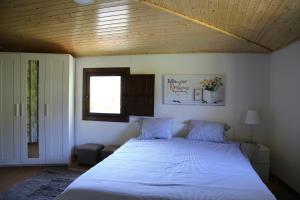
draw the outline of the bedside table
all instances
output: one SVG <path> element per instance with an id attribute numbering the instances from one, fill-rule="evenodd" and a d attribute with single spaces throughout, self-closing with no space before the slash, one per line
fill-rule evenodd
<path id="1" fill-rule="evenodd" d="M 257 148 L 252 157 L 251 160 L 253 167 L 264 182 L 267 183 L 269 179 L 269 172 L 270 154 L 270 150 L 266 146 L 259 144 L 257 144 Z"/>
<path id="2" fill-rule="evenodd" d="M 121 146 L 118 145 L 108 145 L 110 146 L 106 146 L 102 151 L 101 156 L 102 160 L 106 158 L 112 154 L 116 150 Z"/>

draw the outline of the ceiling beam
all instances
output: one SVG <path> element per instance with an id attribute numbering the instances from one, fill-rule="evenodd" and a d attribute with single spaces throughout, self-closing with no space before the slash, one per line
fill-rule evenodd
<path id="1" fill-rule="evenodd" d="M 256 42 L 255 42 L 243 37 L 227 31 L 216 27 L 214 26 L 199 20 L 188 16 L 172 10 L 161 6 L 150 2 L 146 0 L 139 0 L 139 2 L 146 5 L 160 10 L 174 15 L 180 17 L 197 24 L 200 25 L 204 26 L 208 28 L 218 32 L 234 38 L 251 44 L 263 49 L 267 52 L 269 53 L 273 51 L 273 50 L 267 47 Z"/>

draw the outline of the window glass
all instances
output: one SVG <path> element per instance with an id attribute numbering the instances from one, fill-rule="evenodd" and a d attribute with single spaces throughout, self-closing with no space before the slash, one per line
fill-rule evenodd
<path id="1" fill-rule="evenodd" d="M 83 71 L 83 106 L 83 110 L 82 114 L 83 120 L 107 121 L 120 122 L 129 122 L 129 116 L 126 110 L 126 105 L 125 84 L 127 77 L 130 73 L 130 68 L 84 68 Z"/>
<path id="2" fill-rule="evenodd" d="M 90 79 L 90 113 L 99 113 L 116 114 L 120 114 L 121 112 L 121 76 L 91 76 Z"/>

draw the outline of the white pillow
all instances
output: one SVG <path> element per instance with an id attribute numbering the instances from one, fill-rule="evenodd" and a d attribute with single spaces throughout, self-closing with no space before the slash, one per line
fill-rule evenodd
<path id="1" fill-rule="evenodd" d="M 141 130 L 140 139 L 171 139 L 172 137 L 172 122 L 173 122 L 172 118 L 143 118 L 142 121 Z"/>
<path id="2" fill-rule="evenodd" d="M 187 136 L 187 139 L 192 140 L 198 140 L 214 142 L 220 142 L 222 143 L 226 141 L 225 139 L 224 132 L 224 126 L 226 126 L 222 123 L 216 122 L 211 122 L 199 120 L 190 120 L 189 125 L 189 132 Z"/>

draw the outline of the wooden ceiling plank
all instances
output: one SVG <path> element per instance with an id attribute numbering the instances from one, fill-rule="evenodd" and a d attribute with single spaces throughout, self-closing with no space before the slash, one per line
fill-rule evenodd
<path id="1" fill-rule="evenodd" d="M 296 34 L 299 33 L 300 33 L 300 4 L 298 4 L 297 7 L 297 11 L 298 15 L 294 17 L 294 19 L 290 21 L 289 26 L 290 27 L 286 32 L 288 36 L 287 38 L 292 38 L 292 42 L 291 42 L 287 40 L 282 42 L 282 45 L 278 45 L 277 49 L 285 47 L 291 43 L 296 41 L 300 40 L 300 34 Z"/>
<path id="2" fill-rule="evenodd" d="M 1 11 L 10 10 L 17 11 L 21 14 L 23 15 L 24 14 L 33 13 L 35 14 L 39 12 L 39 10 L 47 9 L 51 10 L 75 8 L 80 9 L 89 9 L 93 7 L 111 7 L 115 5 L 121 4 L 125 4 L 136 3 L 130 0 L 119 0 L 105 1 L 101 0 L 101 2 L 100 3 L 96 3 L 84 5 L 80 5 L 71 0 L 55 0 L 49 1 L 39 0 L 36 2 L 32 2 L 32 0 L 23 0 L 19 2 L 14 0 L 10 2 L 7 6 L 5 5 L 1 5 L 2 0 L 1 2 L 0 0 L 0 9 Z M 28 2 L 28 4 L 21 4 L 25 2 Z M 13 13 L 16 14 L 18 13 Z"/>
<path id="3" fill-rule="evenodd" d="M 202 45 L 198 45 L 200 44 L 204 44 L 207 46 L 206 49 L 210 48 L 211 49 L 218 49 L 213 45 L 208 45 L 212 42 L 211 40 L 205 41 L 192 39 L 186 40 L 184 38 L 172 37 L 168 40 L 163 39 L 165 38 L 159 37 L 158 37 L 153 39 L 144 41 L 142 42 L 138 42 L 141 40 L 133 40 L 129 41 L 120 39 L 115 41 L 110 40 L 108 41 L 101 41 L 97 42 L 83 43 L 73 44 L 74 47 L 87 48 L 97 48 L 97 44 L 99 46 L 103 46 L 107 45 L 111 48 L 113 47 L 117 47 L 122 48 L 122 46 L 125 46 L 129 44 L 134 44 L 134 46 L 140 46 L 138 45 L 144 46 L 147 44 L 153 46 L 153 43 L 161 47 L 162 47 L 161 44 L 166 43 L 170 44 L 172 46 L 177 46 L 179 47 L 184 45 L 189 46 L 189 45 L 198 46 L 200 50 Z M 231 43 L 232 45 L 237 47 L 238 48 L 234 50 L 246 49 L 244 50 L 248 49 L 248 45 L 242 45 L 242 46 L 238 43 L 233 43 L 229 40 L 230 41 L 225 42 L 220 38 L 216 41 L 222 41 L 224 42 L 220 44 L 224 48 L 218 48 L 222 51 L 227 51 L 231 48 L 227 45 L 227 42 Z"/>
<path id="4" fill-rule="evenodd" d="M 264 46 L 253 41 L 247 39 L 241 36 L 239 36 L 237 35 L 224 30 L 208 24 L 204 22 L 189 17 L 180 13 L 175 12 L 166 8 L 161 7 L 155 4 L 149 3 L 148 2 L 144 0 L 140 0 L 140 2 L 144 4 L 163 11 L 174 15 L 180 17 L 197 24 L 204 26 L 213 30 L 224 34 L 231 37 L 235 38 L 239 40 L 245 41 L 258 47 L 264 49 L 269 52 L 273 51 L 267 47 Z"/>
<path id="5" fill-rule="evenodd" d="M 202 10 L 201 14 L 203 15 L 203 21 L 208 23 L 209 21 L 209 10 L 208 12 L 209 6 L 209 0 L 203 0 L 201 5 Z"/>
<path id="6" fill-rule="evenodd" d="M 71 32 L 72 33 L 65 35 L 72 38 L 73 39 L 80 39 L 84 40 L 85 38 L 84 37 L 100 38 L 104 36 L 126 35 L 130 36 L 139 35 L 154 35 L 159 33 L 169 31 L 167 32 L 181 33 L 182 31 L 183 30 L 177 27 L 171 25 L 168 27 L 164 27 L 163 30 L 160 26 L 154 27 L 146 27 L 143 29 L 133 29 L 131 30 L 123 29 L 116 31 L 112 31 L 100 32 L 100 31 L 95 34 L 95 32 L 81 32 L 75 33 Z M 43 38 L 51 39 L 50 38 L 57 40 L 60 39 L 65 39 L 65 36 L 61 34 L 57 34 L 53 33 L 52 35 L 44 35 Z M 194 28 L 188 28 L 184 30 L 186 31 L 190 31 L 197 34 L 204 33 L 204 31 L 198 31 Z M 206 32 L 209 33 L 209 31 Z"/>
<path id="7" fill-rule="evenodd" d="M 168 32 L 163 30 L 159 32 L 151 33 L 145 33 L 141 32 L 138 34 L 133 35 L 129 32 L 130 33 L 125 33 L 106 35 L 101 35 L 94 37 L 86 37 L 86 35 L 82 35 L 82 37 L 70 38 L 69 40 L 75 42 L 82 42 L 84 43 L 88 41 L 99 40 L 107 40 L 112 39 L 112 40 L 120 38 L 124 39 L 129 40 L 136 38 L 152 38 L 164 36 L 177 35 L 181 34 L 183 38 L 186 35 L 192 35 L 196 37 L 198 34 L 199 36 L 199 32 L 194 32 L 190 33 L 189 30 L 176 31 L 176 29 L 172 30 L 169 30 L 168 28 Z M 63 38 L 58 38 L 54 37 L 53 40 L 55 41 L 62 42 L 66 40 Z M 220 37 L 218 36 L 217 36 L 213 38 Z M 220 36 L 222 37 L 223 39 L 223 36 Z"/>
<path id="8" fill-rule="evenodd" d="M 153 35 L 161 33 L 168 31 L 169 32 L 177 33 L 181 33 L 183 29 L 178 28 L 173 26 L 172 28 L 164 27 L 164 30 L 160 27 L 145 27 L 144 29 L 130 30 L 124 29 L 120 31 L 108 31 L 104 33 L 100 32 L 97 32 L 96 36 L 94 32 L 85 32 L 77 34 L 68 34 L 67 36 L 73 39 L 86 40 L 90 37 L 94 39 L 100 39 L 105 36 L 110 36 L 125 35 L 129 37 L 133 37 L 136 35 L 140 35 L 138 36 L 145 35 Z M 60 34 L 56 34 L 54 33 L 51 35 L 44 35 L 43 38 L 44 38 L 56 40 L 62 39 L 60 40 L 65 40 L 65 36 Z M 202 31 L 197 32 L 195 29 L 185 29 L 185 32 L 191 31 L 198 34 L 204 32 Z"/>
<path id="9" fill-rule="evenodd" d="M 285 46 L 289 43 L 288 39 L 291 38 L 294 40 L 300 35 L 300 30 L 296 28 L 299 27 L 300 21 L 300 5 L 299 1 L 294 1 L 290 0 L 285 6 L 284 13 L 279 22 L 277 22 L 277 26 L 276 33 L 278 34 L 273 34 L 269 39 L 270 43 L 274 43 L 274 41 L 281 41 L 276 43 L 275 49 L 277 49 L 281 46 Z M 286 36 L 283 38 L 279 37 L 282 35 Z M 293 32 L 293 29 L 297 31 Z M 281 28 L 284 27 L 286 28 Z"/>
<path id="10" fill-rule="evenodd" d="M 60 19 L 55 19 L 45 22 L 47 23 L 42 23 L 42 21 L 29 21 L 25 23 L 21 23 L 21 22 L 17 24 L 7 26 L 6 24 L 1 24 L 0 27 L 2 27 L 6 29 L 13 28 L 10 30 L 17 30 L 18 28 L 22 29 L 26 28 L 33 29 L 31 28 L 36 29 L 43 26 L 47 26 L 56 27 L 68 25 L 72 28 L 72 26 L 82 24 L 87 26 L 90 25 L 94 25 L 95 23 L 102 22 L 111 21 L 113 24 L 115 20 L 110 18 L 111 17 L 103 17 L 105 18 L 94 16 L 90 16 L 86 18 L 82 18 L 79 20 L 76 18 L 71 19 L 71 21 L 68 21 L 64 19 L 62 19 L 64 21 L 59 21 Z M 168 19 L 173 18 L 171 17 L 166 15 L 166 14 L 158 12 L 136 12 L 138 13 L 134 13 L 127 15 L 123 15 L 119 16 L 119 17 L 115 16 L 112 18 L 127 19 L 129 24 L 130 21 L 139 21 L 136 19 L 140 18 L 144 18 L 142 19 L 149 18 L 155 18 L 161 20 L 160 16 L 161 17 Z M 36 26 L 29 26 L 32 24 L 36 24 Z M 150 20 L 146 20 L 147 23 Z"/>
<path id="11" fill-rule="evenodd" d="M 256 37 L 256 41 L 259 41 L 263 43 L 263 42 L 264 41 L 260 40 L 263 36 L 264 34 L 270 30 L 272 25 L 274 22 L 274 20 L 278 19 L 280 17 L 280 13 L 277 11 L 279 11 L 281 6 L 285 4 L 284 3 L 282 0 L 273 0 L 271 3 L 271 4 L 268 11 L 268 16 L 265 17 L 268 19 L 263 21 L 265 22 L 261 25 L 263 26 L 260 32 L 257 33 Z"/>
<path id="12" fill-rule="evenodd" d="M 128 21 L 124 22 L 116 22 L 107 24 L 103 23 L 99 23 L 96 27 L 94 23 L 67 24 L 55 24 L 51 26 L 45 26 L 50 28 L 51 29 L 47 29 L 42 26 L 35 26 L 33 27 L 29 26 L 26 28 L 22 28 L 20 27 L 19 29 L 15 30 L 8 29 L 7 31 L 12 31 L 16 33 L 25 34 L 34 34 L 38 35 L 39 34 L 43 35 L 52 34 L 52 32 L 60 32 L 64 33 L 72 31 L 72 32 L 76 32 L 77 30 L 81 32 L 88 30 L 94 31 L 101 30 L 107 30 L 120 27 L 128 27 L 129 30 L 132 26 L 133 23 L 135 27 L 136 26 L 152 26 L 152 23 L 156 23 L 161 24 L 162 27 L 165 22 L 174 22 L 173 24 L 179 27 L 184 27 L 188 26 L 185 21 L 181 21 L 174 19 L 168 18 L 163 22 L 162 23 L 159 16 L 155 16 L 155 18 L 148 18 L 151 19 L 151 23 L 145 23 L 145 21 L 139 20 L 141 18 L 129 19 Z"/>
<path id="13" fill-rule="evenodd" d="M 180 43 L 180 39 L 181 40 L 185 42 L 189 41 L 194 44 L 200 43 L 198 44 L 205 44 L 205 46 L 210 46 L 215 49 L 216 49 L 214 45 L 208 45 L 215 41 L 220 42 L 222 43 L 219 45 L 225 47 L 220 49 L 224 49 L 225 51 L 231 49 L 228 45 L 228 43 L 232 45 L 238 47 L 234 50 L 242 48 L 243 47 L 244 49 L 248 48 L 248 45 L 246 44 L 245 43 L 242 47 L 238 42 L 230 40 L 229 40 L 225 42 L 222 37 L 220 38 L 214 38 L 214 40 L 212 40 L 202 41 L 201 39 L 197 39 L 201 42 L 197 42 L 197 40 L 194 36 L 193 38 L 187 40 L 183 37 L 184 38 L 178 38 L 175 34 L 174 36 L 176 37 L 170 37 L 170 35 L 167 35 L 168 39 L 167 41 L 174 39 L 175 44 L 176 43 Z M 99 44 L 107 43 L 111 45 L 116 44 L 116 45 L 120 45 L 120 42 L 118 41 L 122 41 L 122 44 L 129 44 L 133 42 L 134 41 L 140 41 L 138 37 L 136 40 L 132 39 L 133 40 L 124 40 L 120 39 L 112 40 L 106 40 L 106 42 L 103 40 L 99 40 Z M 157 41 L 163 42 L 165 39 L 164 37 L 160 36 L 161 37 L 157 37 L 146 40 L 142 40 L 144 41 L 140 44 L 144 44 L 147 43 L 147 42 L 156 44 L 158 43 Z M 83 44 L 79 46 L 88 46 L 90 45 L 87 43 L 81 43 Z M 96 42 L 92 41 L 90 44 L 94 44 Z M 77 44 L 73 44 L 77 46 L 79 45 Z M 202 45 L 198 46 L 201 48 Z M 260 51 L 263 52 L 265 51 Z"/>
<path id="14" fill-rule="evenodd" d="M 101 46 L 106 45 L 112 46 L 118 48 L 120 44 L 121 45 L 133 44 L 136 46 L 148 46 L 148 45 L 152 47 L 155 46 L 162 47 L 164 46 L 160 44 L 168 44 L 173 47 L 175 46 L 178 47 L 182 47 L 180 46 L 186 47 L 190 46 L 194 48 L 201 49 L 202 44 L 204 44 L 207 46 L 206 49 L 217 49 L 216 47 L 212 45 L 208 46 L 207 44 L 211 43 L 211 41 L 206 41 L 190 39 L 186 41 L 182 38 L 180 38 L 174 37 L 169 40 L 165 40 L 162 38 L 156 38 L 153 40 L 148 40 L 142 43 L 137 40 L 128 41 L 124 40 L 120 40 L 117 42 L 113 42 L 115 43 L 109 41 L 105 42 L 102 41 L 97 44 Z M 231 42 L 232 41 L 229 41 L 221 43 L 222 49 L 219 50 L 226 50 L 230 49 L 227 44 L 227 42 Z M 236 43 L 231 43 L 239 49 L 245 49 L 249 46 L 246 45 L 242 46 L 240 44 Z M 87 44 L 83 44 L 78 46 L 82 47 L 88 47 L 90 46 Z M 95 46 L 93 47 L 89 47 L 91 48 L 98 48 Z M 155 41 L 154 45 L 153 46 L 153 41 Z"/>
<path id="15" fill-rule="evenodd" d="M 214 53 L 224 53 L 224 51 L 213 51 L 209 50 L 201 51 L 192 51 L 188 50 L 182 51 L 175 50 L 177 51 L 172 50 L 174 51 L 167 50 L 167 51 L 160 50 L 162 51 L 143 51 L 143 49 L 138 49 L 134 51 L 127 50 L 129 51 L 125 51 L 119 52 L 121 51 L 100 52 L 98 51 L 92 52 L 88 51 L 80 54 L 76 54 L 76 56 L 82 57 L 83 56 L 103 56 L 120 55 L 118 56 L 127 55 L 138 55 L 157 54 L 175 54 L 182 53 L 180 54 L 191 53 L 197 53 L 201 52 Z M 242 51 L 242 50 L 239 52 L 244 53 L 250 53 L 247 51 Z M 238 53 L 236 52 L 230 52 L 233 53 Z"/>
<path id="16" fill-rule="evenodd" d="M 237 14 L 235 18 L 236 19 L 230 20 L 228 22 L 232 21 L 230 22 L 233 24 L 229 25 L 232 28 L 230 29 L 232 32 L 239 33 L 240 33 L 240 28 L 243 23 L 244 19 L 246 15 L 247 9 L 249 5 L 251 0 L 240 0 L 239 2 Z"/>
<path id="17" fill-rule="evenodd" d="M 1 6 L 10 7 L 17 7 L 21 6 L 23 7 L 30 6 L 43 3 L 47 3 L 47 5 L 51 5 L 56 4 L 56 6 L 58 2 L 61 4 L 65 4 L 70 3 L 75 4 L 79 6 L 87 6 L 85 5 L 79 5 L 71 0 L 61 0 L 57 1 L 57 0 L 48 1 L 44 1 L 44 2 L 40 0 L 1 0 L 0 3 Z M 113 2 L 118 1 L 122 1 L 120 0 L 101 0 L 101 3 L 104 4 Z M 94 3 L 92 4 L 97 4 L 97 0 L 96 3 Z"/>
<path id="18" fill-rule="evenodd" d="M 98 16 L 94 14 L 78 16 L 79 17 L 68 14 L 64 15 L 63 17 L 59 16 L 55 16 L 47 19 L 47 23 L 43 23 L 43 19 L 27 20 L 26 18 L 21 21 L 19 21 L 15 23 L 9 23 L 9 26 L 7 26 L 7 22 L 5 23 L 2 22 L 0 25 L 0 28 L 5 26 L 5 28 L 7 28 L 11 27 L 16 30 L 19 28 L 24 29 L 24 25 L 28 25 L 29 28 L 34 27 L 34 25 L 39 26 L 45 25 L 50 26 L 50 25 L 61 26 L 72 23 L 72 25 L 75 24 L 92 24 L 95 22 L 103 21 L 101 22 L 110 21 L 121 19 L 128 19 L 140 17 L 142 16 L 144 18 L 150 16 L 160 16 L 160 17 L 164 16 L 163 13 L 152 13 L 146 12 L 142 10 L 131 10 L 129 11 L 125 10 L 126 12 L 122 14 L 116 15 L 112 13 L 112 16 Z"/>
<path id="19" fill-rule="evenodd" d="M 196 33 L 202 33 L 200 32 L 196 32 L 195 30 L 191 29 L 179 29 L 175 27 L 174 26 L 173 30 L 166 27 L 163 30 L 163 32 L 168 32 L 177 34 L 176 33 L 176 32 L 180 33 L 181 32 L 176 30 L 186 30 L 188 34 L 189 31 L 192 31 Z M 129 36 L 134 37 L 135 34 L 141 35 L 143 34 L 139 34 L 143 32 L 143 30 L 140 30 L 140 32 L 136 32 L 136 30 L 134 34 L 133 34 L 130 32 L 128 33 L 129 35 L 128 34 L 129 40 L 130 38 Z M 68 36 L 68 38 L 73 38 L 75 39 L 79 37 L 79 36 L 76 37 Z M 89 38 L 83 38 L 85 37 L 81 38 L 82 41 L 85 41 Z M 52 38 L 56 40 L 57 42 L 58 40 L 55 36 L 54 34 Z M 150 32 L 146 32 L 151 34 L 145 34 L 148 35 L 154 35 L 154 36 L 156 35 Z M 159 26 L 158 29 L 159 31 Z M 120 34 L 123 35 L 125 34 Z M 147 31 L 146 29 L 145 31 Z"/>
<path id="20" fill-rule="evenodd" d="M 127 32 L 126 30 L 121 32 L 110 33 L 106 34 L 102 34 L 100 33 L 95 36 L 95 34 L 91 33 L 82 33 L 79 35 L 71 35 L 67 36 L 73 40 L 80 40 L 85 41 L 89 39 L 89 38 L 96 39 L 100 39 L 106 37 L 112 37 L 119 36 L 119 35 L 128 37 L 128 40 L 136 36 L 141 36 L 145 35 L 150 36 L 155 36 L 160 34 L 161 33 L 172 33 L 174 34 L 179 33 L 177 34 L 183 33 L 188 34 L 190 31 L 194 34 L 203 34 L 203 31 L 198 31 L 192 28 L 190 29 L 179 29 L 175 27 L 166 27 L 162 29 L 158 27 L 151 30 L 151 27 L 147 28 L 143 29 L 145 30 L 138 29 L 140 30 L 134 30 L 134 32 L 131 32 L 131 30 Z M 52 39 L 57 41 L 61 40 L 65 40 L 65 37 L 58 35 L 54 34 L 53 37 L 48 36 L 48 38 L 48 39 Z M 208 32 L 205 34 L 209 34 L 209 30 Z M 46 38 L 47 38 L 47 37 L 43 37 Z"/>
<path id="21" fill-rule="evenodd" d="M 262 27 L 261 25 L 265 19 L 264 18 L 266 12 L 270 6 L 270 0 L 261 0 L 257 9 L 249 24 L 247 25 L 252 29 L 247 33 L 248 35 L 248 37 L 254 38 L 256 33 L 260 32 Z"/>
<path id="22" fill-rule="evenodd" d="M 242 28 L 240 33 L 243 35 L 248 35 L 248 32 L 251 31 L 251 27 L 249 27 L 249 25 L 251 22 L 251 21 L 255 14 L 261 0 L 251 0 L 249 4 L 246 12 L 245 17 L 242 23 Z"/>
<path id="23" fill-rule="evenodd" d="M 224 23 L 221 22 L 225 20 L 223 19 L 226 19 L 226 15 L 228 10 L 228 1 L 230 0 L 219 0 L 218 3 L 218 10 L 217 15 L 216 26 L 222 28 L 220 29 L 224 29 L 225 28 Z"/>
<path id="24" fill-rule="evenodd" d="M 106 20 L 110 17 L 115 17 L 119 15 L 123 12 L 122 16 L 126 15 L 124 16 L 130 17 L 132 13 L 133 14 L 144 13 L 142 12 L 146 10 L 130 9 L 132 10 L 118 10 L 110 12 L 102 13 L 95 12 L 91 12 L 91 14 L 80 12 L 66 13 L 62 15 L 56 15 L 45 17 L 37 17 L 39 18 L 33 17 L 25 17 L 25 18 L 9 22 L 0 21 L 3 23 L 8 23 L 12 26 L 19 25 L 23 25 L 25 21 L 25 23 L 45 23 L 49 24 L 53 23 L 66 22 L 64 23 L 71 22 L 85 20 L 89 20 L 102 19 Z"/>
<path id="25" fill-rule="evenodd" d="M 252 37 L 255 38 L 256 41 L 259 41 L 259 36 L 266 30 L 264 30 L 265 28 L 269 29 L 272 28 L 268 25 L 271 24 L 268 22 L 272 21 L 272 18 L 275 18 L 276 15 L 274 15 L 275 13 L 275 9 L 277 9 L 279 4 L 283 2 L 282 1 L 280 2 L 276 0 L 274 0 L 270 2 L 268 8 L 266 8 L 263 16 L 259 19 L 258 20 L 258 24 L 256 24 L 257 29 L 258 30 L 252 33 Z"/>
<path id="26" fill-rule="evenodd" d="M 3 0 L 0 9 L 4 9 L 5 19 L 0 18 L 0 42 L 5 47 L 16 50 L 50 52 L 67 52 L 75 55 L 94 54 L 123 54 L 189 52 L 266 52 L 266 50 L 253 44 L 248 40 L 273 48 L 289 42 L 300 33 L 300 27 L 294 24 L 299 21 L 297 10 L 283 7 L 281 12 L 277 12 L 274 4 L 268 5 L 268 0 L 261 0 L 256 9 L 254 4 L 260 0 L 239 0 L 237 5 L 237 0 L 146 0 L 153 4 L 157 4 L 162 7 L 186 16 L 242 38 L 233 37 L 205 26 L 201 26 L 187 18 L 177 17 L 172 13 L 153 8 L 140 3 L 138 1 L 122 0 L 103 1 L 97 0 L 95 4 L 86 6 L 78 6 L 70 0 L 54 0 L 50 1 L 30 0 Z M 285 0 L 291 6 L 298 4 L 293 0 Z M 270 35 L 270 32 L 276 32 L 278 36 Z M 261 33 L 263 41 L 257 41 Z M 272 16 L 277 18 L 273 24 Z M 240 25 L 245 25 L 242 29 Z"/>
<path id="27" fill-rule="evenodd" d="M 227 18 L 228 22 L 230 22 L 230 23 L 227 24 L 227 28 L 228 30 L 232 30 L 233 28 L 234 23 L 231 22 L 233 21 L 235 20 L 238 13 L 239 0 L 230 0 L 229 8 L 230 12 L 228 17 L 230 18 Z"/>
<path id="28" fill-rule="evenodd" d="M 260 40 L 264 42 L 265 44 L 272 45 L 274 41 L 276 41 L 275 37 L 278 35 L 281 37 L 282 37 L 283 33 L 283 28 L 281 28 L 286 26 L 286 21 L 283 16 L 285 16 L 291 14 L 290 12 L 289 14 L 289 6 L 290 6 L 295 2 L 293 1 L 287 0 L 281 4 L 280 9 L 279 11 L 278 9 L 277 15 L 280 16 L 280 17 L 273 19 L 271 25 L 273 31 L 271 32 L 269 31 L 265 32 L 265 34 L 261 36 Z M 282 39 L 280 40 L 285 40 L 285 38 L 280 38 Z M 290 18 L 285 18 L 288 19 Z M 274 34 L 275 33 L 277 34 Z"/>
<path id="29" fill-rule="evenodd" d="M 231 19 L 230 18 L 231 14 L 231 10 L 230 10 L 232 7 L 232 1 L 230 0 L 228 0 L 228 2 L 226 10 L 226 15 L 224 16 L 224 20 L 223 25 L 224 23 L 223 28 L 225 30 L 229 30 L 230 23 Z"/>
<path id="30" fill-rule="evenodd" d="M 216 15 L 218 8 L 218 0 L 209 0 L 208 4 L 209 16 L 209 20 L 208 24 L 216 24 Z"/>
<path id="31" fill-rule="evenodd" d="M 190 11 L 192 15 L 192 17 L 194 17 L 198 15 L 198 8 L 200 8 L 200 1 L 196 0 L 198 1 L 193 0 L 189 0 L 189 4 L 191 8 Z M 170 7 L 170 9 L 174 10 L 174 8 Z"/>
<path id="32" fill-rule="evenodd" d="M 142 43 L 141 46 L 143 48 L 143 50 L 146 49 L 147 46 L 151 46 L 149 47 L 153 48 L 153 43 L 156 44 L 167 44 L 165 45 L 158 45 L 159 48 L 162 49 L 162 46 L 166 46 L 168 49 L 168 50 L 170 54 L 170 49 L 168 48 L 171 48 L 171 52 L 174 52 L 172 51 L 176 50 L 176 52 L 181 52 L 181 54 L 184 50 L 183 51 L 181 47 L 186 47 L 184 44 L 187 44 L 185 43 L 179 42 L 182 40 L 178 40 L 176 37 L 174 40 L 167 42 L 164 40 L 157 42 L 158 41 L 153 42 L 153 40 L 151 40 L 145 43 Z M 189 52 L 190 47 L 189 45 L 195 45 L 194 50 L 192 51 L 197 52 L 201 51 L 201 43 L 198 43 L 197 40 L 190 39 L 189 44 L 186 51 Z M 223 44 L 225 48 L 222 50 L 214 49 L 214 46 L 210 46 L 210 51 L 209 49 L 205 49 L 206 52 L 228 52 L 228 46 L 225 42 L 225 44 Z M 237 51 L 242 52 L 253 52 L 257 51 L 252 49 L 247 49 L 247 46 L 244 46 L 237 49 L 240 49 Z M 138 46 L 140 46 L 135 44 L 134 46 L 131 46 L 131 49 L 133 49 Z M 229 52 L 238 52 L 233 50 Z M 118 45 L 115 48 L 121 47 Z M 240 46 L 239 43 L 238 46 Z M 156 51 L 157 53 L 157 48 Z"/>
<path id="33" fill-rule="evenodd" d="M 46 20 L 49 21 L 58 20 L 56 19 L 72 21 L 79 20 L 83 18 L 93 18 L 97 17 L 98 18 L 102 18 L 115 17 L 121 15 L 128 15 L 136 13 L 140 13 L 145 12 L 145 9 L 133 8 L 127 8 L 125 9 L 118 9 L 111 11 L 107 12 L 99 11 L 99 9 L 95 9 L 87 11 L 79 11 L 65 12 L 65 11 L 60 14 L 56 14 L 52 13 L 52 15 L 46 16 L 38 16 L 40 17 L 32 16 L 24 16 L 21 18 L 1 19 L 0 20 L 2 23 L 19 24 L 27 20 L 27 21 L 34 22 L 42 22 Z"/>
<path id="34" fill-rule="evenodd" d="M 94 43 L 89 45 L 81 46 L 75 46 L 68 49 L 76 48 L 75 49 L 79 48 L 82 50 L 80 51 L 87 50 L 89 51 L 94 49 L 98 51 L 101 46 L 100 50 L 104 51 L 106 50 L 113 51 L 116 49 L 124 49 L 131 50 L 137 47 L 143 48 L 143 50 L 150 49 L 148 48 L 156 49 L 158 53 L 162 48 L 166 47 L 170 52 L 176 51 L 180 52 L 185 51 L 194 51 L 201 52 L 203 48 L 199 47 L 203 45 L 202 43 L 198 43 L 193 41 L 189 41 L 188 45 L 186 45 L 186 42 L 182 43 L 178 43 L 178 41 L 175 46 L 174 43 L 178 40 L 168 40 L 171 42 L 165 43 L 164 44 L 164 40 L 155 40 L 155 44 L 160 44 L 158 45 L 153 45 L 153 42 L 147 42 L 140 44 L 133 42 L 122 43 L 112 44 L 111 43 L 95 45 Z M 214 47 L 215 46 L 207 47 L 203 50 L 213 52 L 235 52 L 239 53 L 240 51 L 247 52 L 257 52 L 256 50 L 250 49 L 244 46 L 244 47 L 239 46 L 239 47 L 233 50 L 230 47 L 229 49 L 227 44 L 224 44 L 222 49 Z M 264 53 L 266 52 L 262 52 L 260 53 Z M 163 45 L 166 44 L 165 46 Z M 190 46 L 193 45 L 195 46 Z M 184 48 L 185 50 L 182 49 Z"/>
<path id="35" fill-rule="evenodd" d="M 157 51 L 158 47 L 146 48 L 143 46 L 138 46 L 138 48 L 134 47 L 130 48 L 131 49 L 125 48 L 124 47 L 122 53 L 123 55 L 140 54 L 162 54 L 169 53 L 167 54 L 180 53 L 197 53 L 202 52 L 204 51 L 198 48 L 194 48 L 192 51 L 188 46 L 183 49 L 172 47 L 171 49 L 168 47 L 164 49 L 162 48 L 158 48 L 161 50 Z M 114 49 L 110 51 L 106 52 L 99 52 L 99 49 L 96 49 L 93 51 L 97 52 L 96 55 L 119 55 L 118 51 Z M 213 49 L 209 48 L 211 49 L 204 49 L 205 52 L 212 53 L 228 53 L 228 50 Z M 229 51 L 232 53 L 244 53 L 242 52 L 249 53 L 255 53 L 255 51 L 251 50 L 240 49 L 237 51 Z M 82 54 L 78 54 L 84 56 L 88 55 L 92 55 L 89 53 L 94 50 L 89 49 L 85 49 L 86 53 Z"/>
<path id="36" fill-rule="evenodd" d="M 126 3 L 129 0 L 121 0 L 123 1 L 118 1 L 112 4 L 107 5 L 105 4 L 98 4 L 80 7 L 79 7 L 75 4 L 68 7 L 60 5 L 56 5 L 52 7 L 48 7 L 48 6 L 43 4 L 39 7 L 36 8 L 32 10 L 25 11 L 23 10 L 19 11 L 15 9 L 0 9 L 2 13 L 8 12 L 7 16 L 4 13 L 2 18 L 1 16 L 1 20 L 10 20 L 21 19 L 25 17 L 35 17 L 37 16 L 45 18 L 53 16 L 56 16 L 68 13 L 83 12 L 92 12 L 96 11 L 107 12 L 111 12 L 115 10 L 121 10 L 128 9 L 128 7 L 137 6 L 138 6 L 136 2 Z M 46 1 L 41 1 L 44 2 Z"/>

